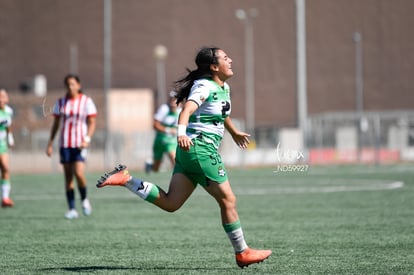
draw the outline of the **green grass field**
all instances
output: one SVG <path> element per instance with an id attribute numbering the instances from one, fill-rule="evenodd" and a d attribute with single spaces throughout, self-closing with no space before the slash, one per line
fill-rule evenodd
<path id="1" fill-rule="evenodd" d="M 241 270 L 236 264 L 230 243 L 222 229 L 217 203 L 200 187 L 180 210 L 174 213 L 166 213 L 136 197 L 124 188 L 116 187 L 94 188 L 98 174 L 88 173 L 90 197 L 94 211 L 92 216 L 70 221 L 63 218 L 66 207 L 63 189 L 63 174 L 33 175 L 12 175 L 12 196 L 16 205 L 11 209 L 0 209 L 0 274 L 280 274 L 414 274 L 414 166 L 406 164 L 395 166 L 378 166 L 310 167 L 307 172 L 274 172 L 274 168 L 228 170 L 229 176 L 238 200 L 238 208 L 247 242 L 251 247 L 273 249 L 273 255 L 264 262 Z M 170 173 L 165 172 L 145 178 L 163 187 L 167 186 Z"/>

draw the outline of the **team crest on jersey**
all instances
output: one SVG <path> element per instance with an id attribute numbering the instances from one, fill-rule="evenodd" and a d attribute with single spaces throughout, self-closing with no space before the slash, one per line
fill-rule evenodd
<path id="1" fill-rule="evenodd" d="M 5 120 L 0 121 L 0 126 L 6 126 L 9 122 L 7 119 L 3 119 Z"/>
<path id="2" fill-rule="evenodd" d="M 225 172 L 222 166 L 219 166 L 218 169 L 218 175 L 222 177 L 224 177 L 226 173 Z"/>

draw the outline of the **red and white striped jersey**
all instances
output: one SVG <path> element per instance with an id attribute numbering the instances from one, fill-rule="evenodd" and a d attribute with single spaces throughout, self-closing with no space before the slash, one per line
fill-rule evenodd
<path id="1" fill-rule="evenodd" d="M 66 96 L 57 100 L 54 106 L 53 115 L 61 118 L 61 122 L 62 124 L 59 142 L 59 146 L 65 148 L 76 148 L 80 147 L 84 137 L 87 135 L 87 118 L 93 116 L 97 116 L 97 110 L 93 100 L 82 93 L 75 98 L 71 98 Z"/>

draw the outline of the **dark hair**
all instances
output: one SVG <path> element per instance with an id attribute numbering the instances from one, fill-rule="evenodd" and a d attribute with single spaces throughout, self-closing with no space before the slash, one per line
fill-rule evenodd
<path id="1" fill-rule="evenodd" d="M 80 83 L 80 79 L 78 75 L 72 74 L 67 74 L 64 79 L 64 83 L 65 87 L 69 88 L 68 87 L 68 80 L 72 78 L 76 80 L 79 84 Z"/>
<path id="2" fill-rule="evenodd" d="M 195 80 L 203 78 L 212 78 L 212 73 L 210 69 L 210 65 L 215 64 L 219 64 L 216 55 L 216 51 L 220 48 L 214 47 L 202 47 L 199 51 L 195 59 L 196 66 L 198 67 L 194 70 L 186 69 L 188 73 L 185 77 L 174 82 L 175 89 L 177 92 L 177 104 L 188 98 L 191 88 Z"/>

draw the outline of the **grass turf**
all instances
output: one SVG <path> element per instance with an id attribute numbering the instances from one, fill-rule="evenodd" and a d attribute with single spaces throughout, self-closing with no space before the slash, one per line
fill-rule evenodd
<path id="1" fill-rule="evenodd" d="M 0 273 L 7 274 L 198 274 L 320 274 L 403 274 L 414 273 L 414 174 L 413 165 L 365 166 L 310 167 L 307 172 L 276 172 L 271 168 L 228 170 L 229 177 L 238 199 L 238 209 L 247 242 L 251 247 L 273 249 L 273 255 L 263 263 L 240 270 L 235 263 L 231 246 L 222 228 L 217 204 L 200 186 L 182 208 L 174 213 L 166 213 L 147 203 L 120 187 L 107 187 L 98 190 L 94 187 L 98 174 L 88 173 L 90 199 L 93 207 L 93 215 L 69 221 L 63 218 L 66 207 L 63 189 L 63 174 L 33 175 L 12 175 L 12 196 L 16 202 L 13 209 L 0 209 Z M 170 174 L 166 172 L 144 177 L 166 189 Z M 396 181 L 405 182 L 400 189 Z M 78 211 L 82 210 L 77 200 Z"/>

